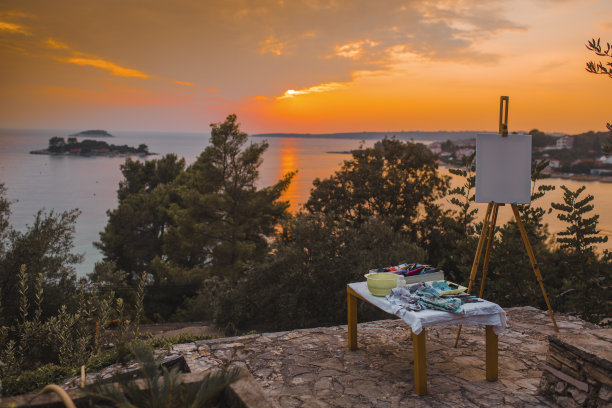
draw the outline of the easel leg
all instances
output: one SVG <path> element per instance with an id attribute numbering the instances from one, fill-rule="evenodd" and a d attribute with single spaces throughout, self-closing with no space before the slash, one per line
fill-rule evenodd
<path id="1" fill-rule="evenodd" d="M 414 390 L 417 395 L 426 395 L 427 393 L 426 355 L 426 331 L 424 328 L 421 333 L 417 335 L 412 332 L 413 353 L 414 363 Z"/>
<path id="2" fill-rule="evenodd" d="M 477 271 L 480 260 L 482 253 L 485 238 L 487 234 L 490 219 L 492 210 L 494 205 L 493 203 L 489 203 L 487 207 L 482 229 L 479 240 L 470 275 L 468 288 L 467 293 L 471 293 L 471 289 L 476 276 Z M 459 325 L 454 347 L 457 347 L 461 332 L 462 328 L 462 325 Z"/>
<path id="3" fill-rule="evenodd" d="M 494 239 L 498 211 L 500 204 L 495 203 L 493 207 L 492 218 L 491 225 L 489 229 L 489 233 L 483 266 L 483 271 L 480 289 L 479 297 L 482 298 L 484 290 L 484 285 L 486 276 L 488 269 L 491 251 L 493 239 Z"/>
<path id="4" fill-rule="evenodd" d="M 476 276 L 482 252 L 484 246 L 485 238 L 487 234 L 489 226 L 492 210 L 496 204 L 490 203 L 489 202 L 483 223 L 483 225 L 477 248 L 476 254 L 473 263 L 470 275 L 469 283 L 468 288 L 468 293 L 471 293 L 471 289 Z"/>
<path id="5" fill-rule="evenodd" d="M 350 350 L 354 350 L 358 348 L 357 341 L 357 298 L 351 293 L 352 291 L 347 284 L 347 303 L 348 325 L 348 347 Z"/>
<path id="6" fill-rule="evenodd" d="M 512 204 L 511 206 L 518 226 L 533 269 L 534 273 L 539 284 L 546 303 L 548 308 L 548 310 L 556 332 L 559 331 L 558 327 L 543 284 L 543 279 L 532 248 L 528 238 L 528 236 L 516 204 Z"/>
<path id="7" fill-rule="evenodd" d="M 494 333 L 493 326 L 486 325 L 486 377 L 487 381 L 498 381 L 498 336 Z"/>

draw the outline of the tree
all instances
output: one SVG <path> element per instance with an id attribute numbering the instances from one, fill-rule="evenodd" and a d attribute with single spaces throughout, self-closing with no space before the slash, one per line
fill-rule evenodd
<path id="1" fill-rule="evenodd" d="M 105 260 L 113 262 L 119 270 L 127 272 L 128 284 L 134 286 L 137 277 L 146 271 L 150 279 L 145 300 L 147 313 L 150 317 L 167 318 L 188 298 L 194 295 L 205 277 L 212 273 L 223 276 L 234 283 L 244 270 L 263 258 L 268 252 L 268 241 L 280 219 L 285 216 L 288 203 L 279 201 L 280 195 L 288 186 L 293 175 L 289 173 L 275 185 L 261 189 L 257 188 L 258 171 L 267 142 L 246 146 L 248 135 L 240 130 L 235 115 L 229 115 L 225 122 L 211 125 L 211 143 L 190 167 L 185 169 L 185 161 L 173 155 L 143 163 L 128 159 L 122 167 L 124 177 L 118 189 L 119 207 L 109 213 L 109 221 L 97 245 L 105 255 Z M 108 263 L 102 271 L 108 277 Z"/>
<path id="2" fill-rule="evenodd" d="M 22 265 L 26 265 L 26 283 L 29 288 L 34 288 L 38 275 L 42 274 L 42 285 L 45 295 L 42 307 L 44 317 L 56 312 L 62 304 L 70 301 L 70 296 L 76 292 L 76 278 L 74 265 L 82 261 L 82 255 L 72 253 L 75 223 L 80 211 L 74 210 L 57 213 L 53 211 L 47 212 L 40 210 L 34 217 L 34 221 L 22 232 L 16 231 L 8 222 L 10 211 L 10 203 L 4 196 L 6 190 L 0 182 L 0 297 L 2 309 L 0 319 L 7 324 L 14 323 L 18 315 L 18 284 L 18 272 Z"/>
<path id="3" fill-rule="evenodd" d="M 382 218 L 397 231 L 407 231 L 415 240 L 418 234 L 416 222 L 420 215 L 420 210 L 432 205 L 444 192 L 448 186 L 448 179 L 437 172 L 436 156 L 423 145 L 391 139 L 384 139 L 371 148 L 360 148 L 352 153 L 352 159 L 345 161 L 341 169 L 325 180 L 315 179 L 310 197 L 304 207 L 311 213 L 319 213 L 332 214 L 339 219 L 361 223 L 373 216 Z"/>
<path id="4" fill-rule="evenodd" d="M 171 222 L 168 209 L 173 198 L 172 185 L 178 176 L 184 172 L 185 160 L 179 158 L 174 154 L 169 154 L 159 159 L 142 162 L 128 158 L 121 168 L 124 179 L 119 184 L 118 197 L 119 203 L 117 209 L 107 211 L 109 219 L 104 231 L 100 233 L 100 241 L 94 245 L 101 250 L 106 260 L 114 262 L 117 268 L 138 277 L 143 271 L 151 272 L 151 264 L 156 256 L 163 256 L 162 248 L 164 236 Z"/>
<path id="5" fill-rule="evenodd" d="M 592 203 L 593 195 L 581 196 L 586 186 L 579 187 L 575 192 L 564 186 L 560 186 L 564 190 L 563 203 L 551 203 L 552 207 L 558 211 L 557 217 L 568 224 L 566 230 L 558 233 L 557 241 L 561 245 L 556 252 L 557 260 L 557 272 L 556 283 L 558 295 L 554 299 L 554 304 L 560 311 L 578 314 L 582 318 L 598 323 L 609 316 L 611 303 L 609 293 L 609 289 L 612 284 L 612 257 L 609 251 L 605 250 L 602 256 L 598 256 L 593 244 L 608 242 L 608 237 L 599 235 L 597 228 L 599 215 L 587 216 L 594 208 Z"/>
<path id="6" fill-rule="evenodd" d="M 612 62 L 602 63 L 600 60 L 596 63 L 592 61 L 588 61 L 586 64 L 586 69 L 589 73 L 606 75 L 612 78 Z M 599 37 L 596 41 L 594 38 L 587 42 L 586 48 L 592 51 L 598 56 L 612 58 L 612 45 L 607 42 L 607 47 L 604 51 L 601 46 Z M 606 144 L 602 148 L 605 155 L 612 155 L 612 124 L 607 123 L 607 127 L 610 132 Z"/>
<path id="7" fill-rule="evenodd" d="M 189 269 L 200 269 L 210 267 L 213 273 L 238 278 L 244 269 L 257 260 L 261 260 L 268 251 L 268 237 L 272 235 L 277 224 L 286 213 L 289 203 L 278 199 L 289 185 L 294 173 L 289 173 L 273 186 L 258 189 L 256 185 L 263 154 L 269 145 L 265 142 L 246 145 L 249 136 L 240 130 L 235 115 L 229 115 L 223 123 L 211 124 L 211 143 L 179 180 L 176 192 L 179 199 L 169 208 L 173 222 L 164 243 L 168 263 Z"/>
<path id="8" fill-rule="evenodd" d="M 594 215 L 590 217 L 586 218 L 586 214 L 594 209 L 593 205 L 589 203 L 595 198 L 591 195 L 581 198 L 580 196 L 587 186 L 583 186 L 574 191 L 571 190 L 564 185 L 560 187 L 564 190 L 563 203 L 551 203 L 552 208 L 560 212 L 557 216 L 558 219 L 569 224 L 565 230 L 557 234 L 561 237 L 556 240 L 561 244 L 561 248 L 569 251 L 581 256 L 592 256 L 594 252 L 593 244 L 598 243 L 603 243 L 608 241 L 608 236 L 598 236 L 600 232 L 597 227 L 599 215 Z"/>
<path id="9" fill-rule="evenodd" d="M 6 189 L 3 183 L 0 183 L 0 257 L 4 256 L 4 251 L 6 243 L 6 239 L 8 238 L 10 222 L 9 224 L 10 212 L 10 203 L 5 197 Z"/>

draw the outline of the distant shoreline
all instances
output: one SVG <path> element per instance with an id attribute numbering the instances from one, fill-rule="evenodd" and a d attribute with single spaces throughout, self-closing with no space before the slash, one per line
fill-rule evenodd
<path id="1" fill-rule="evenodd" d="M 402 140 L 429 141 L 435 141 L 454 140 L 470 138 L 475 138 L 477 134 L 489 132 L 477 131 L 390 131 L 388 132 L 350 132 L 328 133 L 315 134 L 307 133 L 273 133 L 251 134 L 250 137 L 265 138 L 293 138 L 316 139 L 339 139 L 362 140 L 380 140 L 386 137 L 395 137 Z"/>
<path id="2" fill-rule="evenodd" d="M 586 182 L 597 181 L 605 183 L 612 183 L 612 177 L 608 176 L 603 176 L 587 174 L 573 174 L 557 173 L 553 172 L 548 174 L 549 178 L 560 179 L 567 179 L 577 181 L 584 181 Z M 444 167 L 458 169 L 462 169 L 462 167 L 443 162 L 438 162 L 438 165 Z M 329 152 L 332 153 L 337 153 L 335 152 Z"/>

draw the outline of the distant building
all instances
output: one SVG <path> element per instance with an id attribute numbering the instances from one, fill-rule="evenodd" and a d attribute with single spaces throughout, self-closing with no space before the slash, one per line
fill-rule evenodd
<path id="1" fill-rule="evenodd" d="M 606 155 L 602 156 L 598 159 L 598 163 L 605 164 L 612 164 L 612 156 L 604 156 Z"/>
<path id="2" fill-rule="evenodd" d="M 556 144 L 556 149 L 569 149 L 573 148 L 573 146 L 574 140 L 572 136 L 566 135 L 557 139 Z"/>
<path id="3" fill-rule="evenodd" d="M 456 150 L 454 154 L 456 156 L 455 157 L 459 159 L 465 156 L 468 156 L 474 153 L 475 151 L 475 149 L 469 147 L 466 147 Z"/>
<path id="4" fill-rule="evenodd" d="M 432 153 L 436 154 L 440 154 L 442 151 L 441 145 L 439 142 L 435 142 L 433 143 L 432 143 L 427 146 Z"/>

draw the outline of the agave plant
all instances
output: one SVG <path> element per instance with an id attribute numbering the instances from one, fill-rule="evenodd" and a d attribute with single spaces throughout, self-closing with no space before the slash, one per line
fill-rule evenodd
<path id="1" fill-rule="evenodd" d="M 90 394 L 96 402 L 98 407 L 114 407 L 129 408 L 146 407 L 155 408 L 192 407 L 214 407 L 218 405 L 219 397 L 224 389 L 243 375 L 243 371 L 238 367 L 231 367 L 207 374 L 201 381 L 189 384 L 182 381 L 180 372 L 176 369 L 168 370 L 164 367 L 160 368 L 154 357 L 152 350 L 141 344 L 133 347 L 133 352 L 139 364 L 143 380 L 140 384 L 136 381 L 128 379 L 120 379 L 118 383 L 99 386 L 95 391 Z"/>

